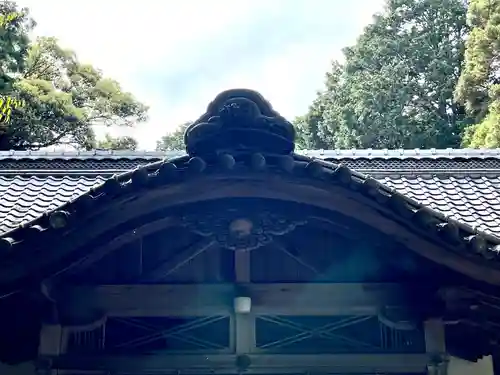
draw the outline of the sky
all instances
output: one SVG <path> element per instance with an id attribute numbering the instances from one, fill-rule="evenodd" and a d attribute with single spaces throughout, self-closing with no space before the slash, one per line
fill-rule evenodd
<path id="1" fill-rule="evenodd" d="M 322 88 L 325 76 L 333 60 L 342 58 L 341 48 L 353 44 L 366 25 L 370 23 L 374 13 L 382 10 L 383 0 L 166 0 L 144 0 L 138 1 L 116 0 L 18 0 L 19 5 L 28 7 L 37 24 L 34 34 L 58 38 L 62 46 L 74 50 L 80 60 L 101 69 L 106 76 L 117 80 L 125 91 L 132 92 L 138 100 L 149 106 L 149 120 L 130 129 L 111 129 L 111 135 L 131 135 L 139 141 L 139 149 L 154 150 L 157 140 L 180 124 L 198 118 L 205 110 L 209 102 L 221 91 L 233 88 L 247 88 L 257 90 L 284 116 L 290 120 L 306 112 L 317 91 Z"/>

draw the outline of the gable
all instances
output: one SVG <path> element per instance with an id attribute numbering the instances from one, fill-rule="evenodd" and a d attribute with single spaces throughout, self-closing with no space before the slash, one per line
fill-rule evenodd
<path id="1" fill-rule="evenodd" d="M 241 248 L 247 249 L 250 268 L 249 280 L 259 283 L 361 283 L 394 282 L 417 283 L 423 279 L 430 279 L 439 284 L 459 279 L 459 275 L 408 250 L 405 245 L 357 220 L 340 214 L 297 203 L 257 198 L 223 198 L 212 201 L 203 201 L 165 209 L 133 226 L 129 234 L 125 228 L 117 235 L 121 240 L 103 241 L 105 246 L 96 245 L 106 251 L 102 258 L 76 265 L 62 274 L 58 283 L 67 284 L 132 284 L 138 282 L 159 282 L 171 284 L 233 282 L 234 270 L 231 266 L 235 260 L 235 253 Z M 223 229 L 242 216 L 249 219 L 259 230 L 267 233 L 247 241 L 239 241 Z M 94 241 L 84 251 L 89 253 L 97 250 Z M 185 255 L 189 261 L 180 262 L 170 269 L 167 264 L 173 265 Z"/>
<path id="2" fill-rule="evenodd" d="M 294 153 L 295 128 L 255 91 L 238 89 L 223 92 L 208 106 L 208 110 L 185 131 L 186 155 L 152 162 L 120 174 L 109 168 L 110 160 L 128 162 L 122 153 L 95 153 L 92 160 L 65 154 L 54 161 L 58 168 L 53 170 L 27 169 L 5 172 L 4 179 L 9 179 L 3 198 L 4 232 L 0 240 L 0 247 L 10 260 L 4 263 L 0 283 L 23 283 L 23 278 L 43 277 L 59 267 L 58 263 L 73 253 L 81 252 L 88 244 L 108 241 L 107 237 L 141 220 L 150 220 L 163 207 L 188 204 L 205 200 L 252 198 L 275 201 L 283 200 L 332 211 L 357 220 L 404 244 L 422 256 L 475 279 L 500 285 L 500 270 L 495 263 L 485 264 L 485 260 L 497 260 L 500 238 L 495 235 L 498 219 L 494 213 L 498 200 L 496 185 L 497 171 L 490 168 L 458 170 L 459 165 L 495 163 L 494 152 L 481 152 L 442 150 L 415 150 L 413 155 L 397 152 L 367 150 L 363 152 L 353 151 L 348 159 L 343 151 L 314 152 L 318 158 Z M 348 163 L 364 163 L 372 172 L 371 176 L 352 170 L 343 163 L 333 164 L 334 159 Z M 429 166 L 429 160 L 439 161 L 435 168 L 424 168 L 418 176 L 411 166 L 422 162 Z M 12 159 L 32 160 L 36 155 L 26 151 L 23 158 L 13 152 L 4 163 L 12 165 Z M 44 257 L 28 266 L 27 252 L 43 252 Z M 86 169 L 85 162 L 106 161 L 105 168 Z M 80 167 L 69 171 L 66 165 L 74 163 Z M 159 153 L 138 160 L 159 158 Z M 50 244 L 50 251 L 42 249 Z M 35 163 L 44 163 L 40 157 Z"/>
<path id="3" fill-rule="evenodd" d="M 500 236 L 500 153 L 496 150 L 319 150 L 298 153 L 345 166 L 371 176 L 385 185 L 410 198 L 441 213 L 492 235 Z M 78 153 L 0 152 L 0 233 L 4 233 L 30 221 L 72 200 L 116 174 L 125 172 L 149 163 L 174 159 L 185 154 L 181 152 L 144 152 L 96 151 Z"/>

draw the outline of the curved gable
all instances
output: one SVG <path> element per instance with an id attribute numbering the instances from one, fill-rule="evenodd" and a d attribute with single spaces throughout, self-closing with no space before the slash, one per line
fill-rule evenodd
<path id="1" fill-rule="evenodd" d="M 422 205 L 373 179 L 343 166 L 293 153 L 294 130 L 291 124 L 277 114 L 261 96 L 251 91 L 236 90 L 222 93 L 210 104 L 209 109 L 185 134 L 190 155 L 167 161 L 156 162 L 109 179 L 100 186 L 34 221 L 7 233 L 0 240 L 4 261 L 0 266 L 0 285 L 7 291 L 37 277 L 45 277 L 65 266 L 64 259 L 70 259 L 89 243 L 103 238 L 115 229 L 136 223 L 170 206 L 231 198 L 254 198 L 292 202 L 336 212 L 370 226 L 398 241 L 427 258 L 470 277 L 496 285 L 500 284 L 500 269 L 497 265 L 499 238 L 484 233 Z M 29 262 L 36 254 L 45 254 L 36 262 Z"/>

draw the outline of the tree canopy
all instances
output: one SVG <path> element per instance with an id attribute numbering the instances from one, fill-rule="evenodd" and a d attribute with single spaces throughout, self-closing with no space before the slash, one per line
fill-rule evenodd
<path id="1" fill-rule="evenodd" d="M 0 88 L 0 95 L 4 97 L 13 97 L 23 101 L 24 105 L 13 110 L 10 121 L 2 126 L 0 137 L 0 150 L 17 149 L 30 149 L 62 144 L 67 144 L 80 148 L 90 149 L 97 146 L 93 126 L 130 126 L 144 121 L 147 117 L 147 107 L 135 99 L 131 93 L 125 92 L 117 81 L 104 76 L 102 72 L 91 65 L 80 62 L 74 52 L 60 46 L 57 39 L 49 37 L 41 37 L 30 42 L 28 34 L 36 23 L 30 19 L 27 9 L 18 10 L 15 3 L 9 1 L 0 5 L 0 15 L 6 17 L 15 11 L 21 15 L 10 22 L 0 24 L 0 31 L 6 38 L 0 38 L 0 77 L 4 83 Z"/>
<path id="2" fill-rule="evenodd" d="M 363 31 L 354 45 L 343 49 L 343 58 L 339 61 L 333 61 L 322 90 L 318 92 L 308 111 L 294 120 L 298 133 L 298 148 L 397 148 L 500 147 L 500 0 L 435 0 L 386 0 L 385 8 Z M 148 108 L 113 80 L 92 65 L 81 62 L 73 51 L 62 47 L 56 38 L 42 37 L 32 40 L 28 37 L 36 25 L 26 8 L 20 9 L 15 1 L 4 0 L 0 6 L 0 150 L 23 150 L 65 144 L 78 148 L 135 149 L 138 143 L 130 137 L 112 138 L 108 132 L 103 140 L 96 140 L 95 126 L 131 126 L 146 121 Z M 158 140 L 156 150 L 184 150 L 183 134 L 190 121 Z M 17 103 L 9 109 L 7 117 L 5 103 Z"/>
<path id="3" fill-rule="evenodd" d="M 500 147 L 500 0 L 470 0 L 468 9 L 467 20 L 471 30 L 466 43 L 466 47 L 464 67 L 455 92 L 457 100 L 465 104 L 469 114 L 475 118 L 476 124 L 467 129 L 462 145 L 470 147 Z"/>
<path id="4" fill-rule="evenodd" d="M 180 125 L 173 131 L 164 136 L 157 142 L 156 149 L 158 151 L 178 151 L 185 150 L 184 135 L 186 128 L 192 123 L 189 121 Z"/>
<path id="5" fill-rule="evenodd" d="M 94 147 L 98 149 L 115 150 L 136 150 L 138 145 L 137 140 L 132 137 L 128 136 L 116 137 L 112 137 L 108 132 L 103 139 L 96 142 L 96 147 Z"/>
<path id="6" fill-rule="evenodd" d="M 36 24 L 29 16 L 27 8 L 18 9 L 16 3 L 11 1 L 4 1 L 0 3 L 0 93 L 8 92 L 12 87 L 15 75 L 23 71 L 25 67 L 25 60 L 29 47 L 30 42 L 28 34 Z"/>
<path id="7" fill-rule="evenodd" d="M 461 135 L 465 127 L 473 122 L 462 106 L 454 101 L 453 94 L 461 72 L 464 50 L 464 41 L 468 30 L 466 22 L 466 6 L 462 0 L 387 0 L 384 12 L 375 16 L 372 22 L 359 37 L 355 45 L 344 49 L 344 62 L 335 61 L 326 78 L 325 88 L 317 95 L 307 114 L 296 119 L 294 123 L 299 130 L 299 146 L 310 148 L 429 148 L 460 147 Z"/>

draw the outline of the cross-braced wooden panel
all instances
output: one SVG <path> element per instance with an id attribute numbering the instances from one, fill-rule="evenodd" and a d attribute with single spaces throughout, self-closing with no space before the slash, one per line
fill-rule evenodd
<path id="1" fill-rule="evenodd" d="M 72 333 L 68 348 L 68 353 L 99 352 L 111 354 L 142 353 L 148 353 L 160 351 L 191 353 L 203 352 L 210 353 L 225 353 L 229 351 L 229 316 L 213 316 L 209 317 L 199 317 L 167 318 L 163 317 L 113 318 L 109 319 L 104 326 L 91 332 Z"/>
<path id="2" fill-rule="evenodd" d="M 383 324 L 374 316 L 337 316 L 333 317 L 281 316 L 257 316 L 255 327 L 255 348 L 249 348 L 251 352 L 260 353 L 419 353 L 425 352 L 425 344 L 422 331 L 419 327 L 411 330 L 396 330 Z M 229 315 L 178 319 L 172 318 L 113 318 L 108 320 L 106 325 L 91 332 L 72 333 L 68 348 L 68 353 L 101 352 L 110 354 L 163 352 L 196 353 L 201 352 L 212 353 L 228 353 L 233 351 L 231 334 Z"/>
<path id="3" fill-rule="evenodd" d="M 374 316 L 354 316 L 316 317 L 266 316 L 259 316 L 256 322 L 256 340 L 258 352 L 287 353 L 293 352 L 300 353 L 417 353 L 426 351 L 422 330 L 418 328 L 410 330 L 398 330 L 385 326 Z"/>

